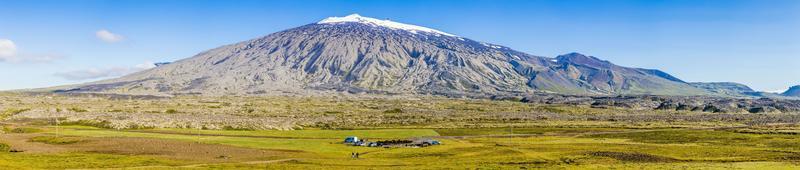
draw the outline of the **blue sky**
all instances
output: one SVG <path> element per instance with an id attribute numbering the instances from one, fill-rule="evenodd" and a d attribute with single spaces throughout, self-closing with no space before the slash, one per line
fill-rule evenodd
<path id="1" fill-rule="evenodd" d="M 396 1 L 347 0 L 343 1 L 247 1 L 243 0 L 231 1 L 174 0 L 170 1 L 124 0 L 55 0 L 51 1 L 29 0 L 20 1 L 0 0 L 0 90 L 41 87 L 86 82 L 120 75 L 142 69 L 153 62 L 172 61 L 188 57 L 208 49 L 265 35 L 278 31 L 315 22 L 330 16 L 344 16 L 355 12 L 365 16 L 424 26 L 476 40 L 504 45 L 531 54 L 551 57 L 570 52 L 578 52 L 598 57 L 625 66 L 660 69 L 687 81 L 727 81 L 743 83 L 759 90 L 782 90 L 800 82 L 800 1 L 794 0 L 685 0 L 673 1 L 651 0 L 632 1 L 618 0 L 552 0 L 419 1 L 410 0 Z"/>

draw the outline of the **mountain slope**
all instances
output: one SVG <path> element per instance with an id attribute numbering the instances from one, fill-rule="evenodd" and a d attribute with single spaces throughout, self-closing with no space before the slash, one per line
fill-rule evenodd
<path id="1" fill-rule="evenodd" d="M 782 95 L 792 97 L 800 97 L 800 85 L 796 85 L 798 86 L 793 86 L 791 87 L 786 91 L 782 93 Z"/>
<path id="2" fill-rule="evenodd" d="M 698 88 L 704 89 L 711 92 L 731 96 L 759 96 L 758 92 L 743 84 L 736 83 L 730 82 L 693 82 L 688 84 Z"/>
<path id="3" fill-rule="evenodd" d="M 119 78 L 61 89 L 60 92 L 92 92 L 138 94 L 194 94 L 217 95 L 300 94 L 317 94 L 329 91 L 341 91 L 353 93 L 432 94 L 454 96 L 474 96 L 517 95 L 535 92 L 548 92 L 572 94 L 648 94 L 671 95 L 703 95 L 709 92 L 690 85 L 666 73 L 656 70 L 621 67 L 594 57 L 571 53 L 552 58 L 530 55 L 501 46 L 472 40 L 429 28 L 364 17 L 356 15 L 343 17 L 332 17 L 319 22 L 271 34 L 263 37 L 213 49 L 189 58 Z"/>

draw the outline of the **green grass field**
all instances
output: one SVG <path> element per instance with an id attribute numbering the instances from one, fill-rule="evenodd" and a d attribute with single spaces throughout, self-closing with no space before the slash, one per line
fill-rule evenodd
<path id="1" fill-rule="evenodd" d="M 775 134 L 743 134 L 728 130 L 585 128 L 523 128 L 511 129 L 493 128 L 471 129 L 403 129 L 341 130 L 252 131 L 228 130 L 149 129 L 143 130 L 116 130 L 77 126 L 58 127 L 48 126 L 34 135 L 89 140 L 101 140 L 111 138 L 135 139 L 148 138 L 189 142 L 257 149 L 291 151 L 298 154 L 278 155 L 267 160 L 243 162 L 230 162 L 209 164 L 197 161 L 176 159 L 161 155 L 122 155 L 103 153 L 66 152 L 60 153 L 0 153 L 0 168 L 36 168 L 53 169 L 76 168 L 104 168 L 137 167 L 147 169 L 210 169 L 221 168 L 254 169 L 272 168 L 283 169 L 334 169 L 345 168 L 368 169 L 374 168 L 399 169 L 417 168 L 424 169 L 453 168 L 457 169 L 472 168 L 505 169 L 535 168 L 598 169 L 616 168 L 625 169 L 635 169 L 655 167 L 670 169 L 789 169 L 800 168 L 800 136 Z M 442 145 L 423 148 L 377 148 L 346 146 L 340 142 L 346 136 L 360 136 L 377 139 L 401 139 L 424 136 L 432 137 L 441 141 Z M 71 142 L 49 143 L 53 137 L 36 137 L 30 141 L 53 145 L 70 146 Z M 359 159 L 353 159 L 348 156 L 353 152 L 363 153 Z"/>
<path id="2" fill-rule="evenodd" d="M 703 118 L 704 114 L 693 113 L 645 112 L 615 108 L 604 109 L 559 105 L 539 105 L 505 101 L 433 98 L 426 100 L 378 99 L 323 99 L 271 97 L 265 98 L 234 97 L 202 98 L 190 96 L 156 100 L 111 100 L 95 98 L 73 98 L 56 96 L 52 98 L 0 95 L 5 102 L 0 103 L 0 169 L 269 169 L 572 169 L 800 169 L 800 126 L 793 124 L 749 124 L 744 121 L 695 120 L 665 121 L 650 116 L 667 115 L 682 118 Z M 430 138 L 441 141 L 442 145 L 420 148 L 401 147 L 385 148 L 347 146 L 341 143 L 346 136 L 355 136 L 372 141 L 397 139 Z M 233 123 L 259 118 L 296 121 L 285 130 L 258 130 L 230 127 Z M 160 128 L 152 122 L 138 120 L 136 116 L 156 116 L 158 123 L 177 123 L 186 128 Z M 206 119 L 213 119 L 215 115 L 235 115 L 227 120 L 195 126 Z M 90 118 L 74 118 L 96 113 L 110 113 Z M 355 151 L 361 155 L 357 160 L 350 157 Z M 255 124 L 251 127 L 273 127 Z M 65 113 L 61 115 L 49 115 L 45 113 Z M 761 115 L 748 115 L 756 118 Z"/>

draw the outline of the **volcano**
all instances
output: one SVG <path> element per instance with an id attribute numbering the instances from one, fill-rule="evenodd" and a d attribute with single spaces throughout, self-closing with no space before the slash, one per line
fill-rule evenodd
<path id="1" fill-rule="evenodd" d="M 589 95 L 641 94 L 666 95 L 700 95 L 710 93 L 659 70 L 623 67 L 595 57 L 577 53 L 571 53 L 553 57 L 536 56 L 495 44 L 478 41 L 430 28 L 391 21 L 371 18 L 355 14 L 343 17 L 331 17 L 317 22 L 278 32 L 262 37 L 212 49 L 188 58 L 122 77 L 63 88 L 58 92 L 90 93 L 151 94 L 252 95 L 280 95 L 284 94 L 305 95 L 336 93 L 359 93 L 466 96 L 522 95 L 536 92 Z"/>

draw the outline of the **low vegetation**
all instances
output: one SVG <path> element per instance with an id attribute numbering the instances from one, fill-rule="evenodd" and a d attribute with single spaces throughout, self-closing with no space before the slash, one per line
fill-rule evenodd
<path id="1" fill-rule="evenodd" d="M 50 136 L 37 136 L 30 139 L 31 142 L 37 142 L 49 144 L 63 145 L 64 144 L 72 144 L 80 142 L 84 141 L 83 140 L 79 138 L 73 137 L 68 137 Z"/>
<path id="2" fill-rule="evenodd" d="M 0 152 L 8 152 L 10 151 L 10 147 L 6 144 L 0 143 Z"/>
<path id="3" fill-rule="evenodd" d="M 358 167 L 448 168 L 468 168 L 507 169 L 555 167 L 569 168 L 646 167 L 675 167 L 694 168 L 717 167 L 799 167 L 793 162 L 800 161 L 800 151 L 797 147 L 800 136 L 771 134 L 743 134 L 727 130 L 591 128 L 519 128 L 513 133 L 496 133 L 504 130 L 495 128 L 453 129 L 407 129 L 319 130 L 310 129 L 289 131 L 259 130 L 252 131 L 230 130 L 155 129 L 135 130 L 117 130 L 80 126 L 60 126 L 57 133 L 66 137 L 43 136 L 31 137 L 30 142 L 44 143 L 55 147 L 78 148 L 90 147 L 103 154 L 74 154 L 67 156 L 61 153 L 30 155 L 19 155 L 13 160 L 67 160 L 73 157 L 109 157 L 120 156 L 134 160 L 118 166 L 104 163 L 96 167 L 159 167 L 166 169 L 190 166 L 197 168 L 239 168 L 248 169 L 277 168 L 306 169 Z M 256 161 L 248 161 L 224 163 L 226 159 L 234 159 L 241 156 L 228 156 L 224 154 L 207 159 L 222 161 L 218 164 L 198 163 L 199 158 L 170 156 L 179 152 L 190 152 L 191 149 L 163 152 L 154 147 L 143 147 L 134 141 L 143 139 L 178 141 L 282 152 Z M 422 136 L 430 136 L 444 144 L 425 148 L 384 148 L 356 147 L 340 144 L 343 138 L 350 135 L 363 137 L 368 140 L 405 139 Z M 51 168 L 87 168 L 78 164 L 58 165 L 44 165 L 14 164 L 7 162 L 7 164 Z M 97 141 L 108 141 L 113 139 L 118 149 L 101 149 L 112 145 L 91 145 Z M 46 126 L 45 134 L 54 135 L 55 126 Z M 363 153 L 358 160 L 348 157 L 352 152 Z M 82 158 L 81 162 L 94 163 L 94 158 Z M 78 138 L 80 142 L 59 142 Z M 124 147 L 135 150 L 123 151 Z"/>
<path id="4" fill-rule="evenodd" d="M 31 110 L 29 109 L 18 109 L 10 108 L 5 110 L 1 112 L 0 113 L 0 119 L 5 118 L 9 116 L 11 116 L 27 111 Z"/>
<path id="5" fill-rule="evenodd" d="M 0 108 L 31 108 L 3 119 L 4 133 L 0 135 L 0 169 L 73 169 L 96 168 L 171 169 L 527 169 L 535 168 L 560 169 L 798 169 L 800 160 L 800 125 L 783 122 L 793 120 L 794 114 L 739 114 L 650 111 L 645 112 L 621 108 L 597 108 L 563 105 L 548 105 L 507 101 L 432 98 L 423 100 L 380 98 L 371 99 L 351 98 L 227 97 L 197 97 L 187 96 L 165 99 L 141 99 L 115 100 L 95 97 L 27 96 L 5 94 L 0 96 L 5 102 L 0 104 Z M 368 141 L 403 140 L 418 138 L 433 138 L 443 144 L 422 148 L 405 148 L 357 147 L 341 144 L 346 136 L 357 136 Z M 358 159 L 351 158 L 350 153 L 361 153 Z M 67 108 L 85 108 L 84 113 Z"/>
<path id="6" fill-rule="evenodd" d="M 20 128 L 15 128 L 10 130 L 11 133 L 37 133 L 42 131 L 41 129 L 25 127 L 18 127 Z"/>
<path id="7" fill-rule="evenodd" d="M 714 113 L 683 111 L 655 110 L 639 110 L 622 107 L 609 107 L 597 108 L 586 105 L 526 103 L 506 100 L 458 99 L 435 97 L 390 97 L 362 96 L 328 97 L 212 97 L 182 96 L 171 98 L 133 99 L 118 99 L 99 96 L 85 96 L 81 97 L 52 95 L 35 96 L 15 94 L 0 95 L 4 101 L 16 101 L 0 103 L 0 108 L 28 108 L 23 111 L 14 110 L 14 114 L 8 114 L 7 120 L 39 120 L 48 124 L 55 124 L 57 119 L 63 124 L 76 124 L 118 129 L 176 128 L 231 130 L 292 130 L 308 128 L 335 129 L 380 128 L 459 128 L 531 126 L 567 126 L 620 127 L 637 128 L 703 126 L 715 127 L 720 126 L 758 125 L 800 122 L 800 115 L 791 113 L 757 114 L 735 113 Z"/>

